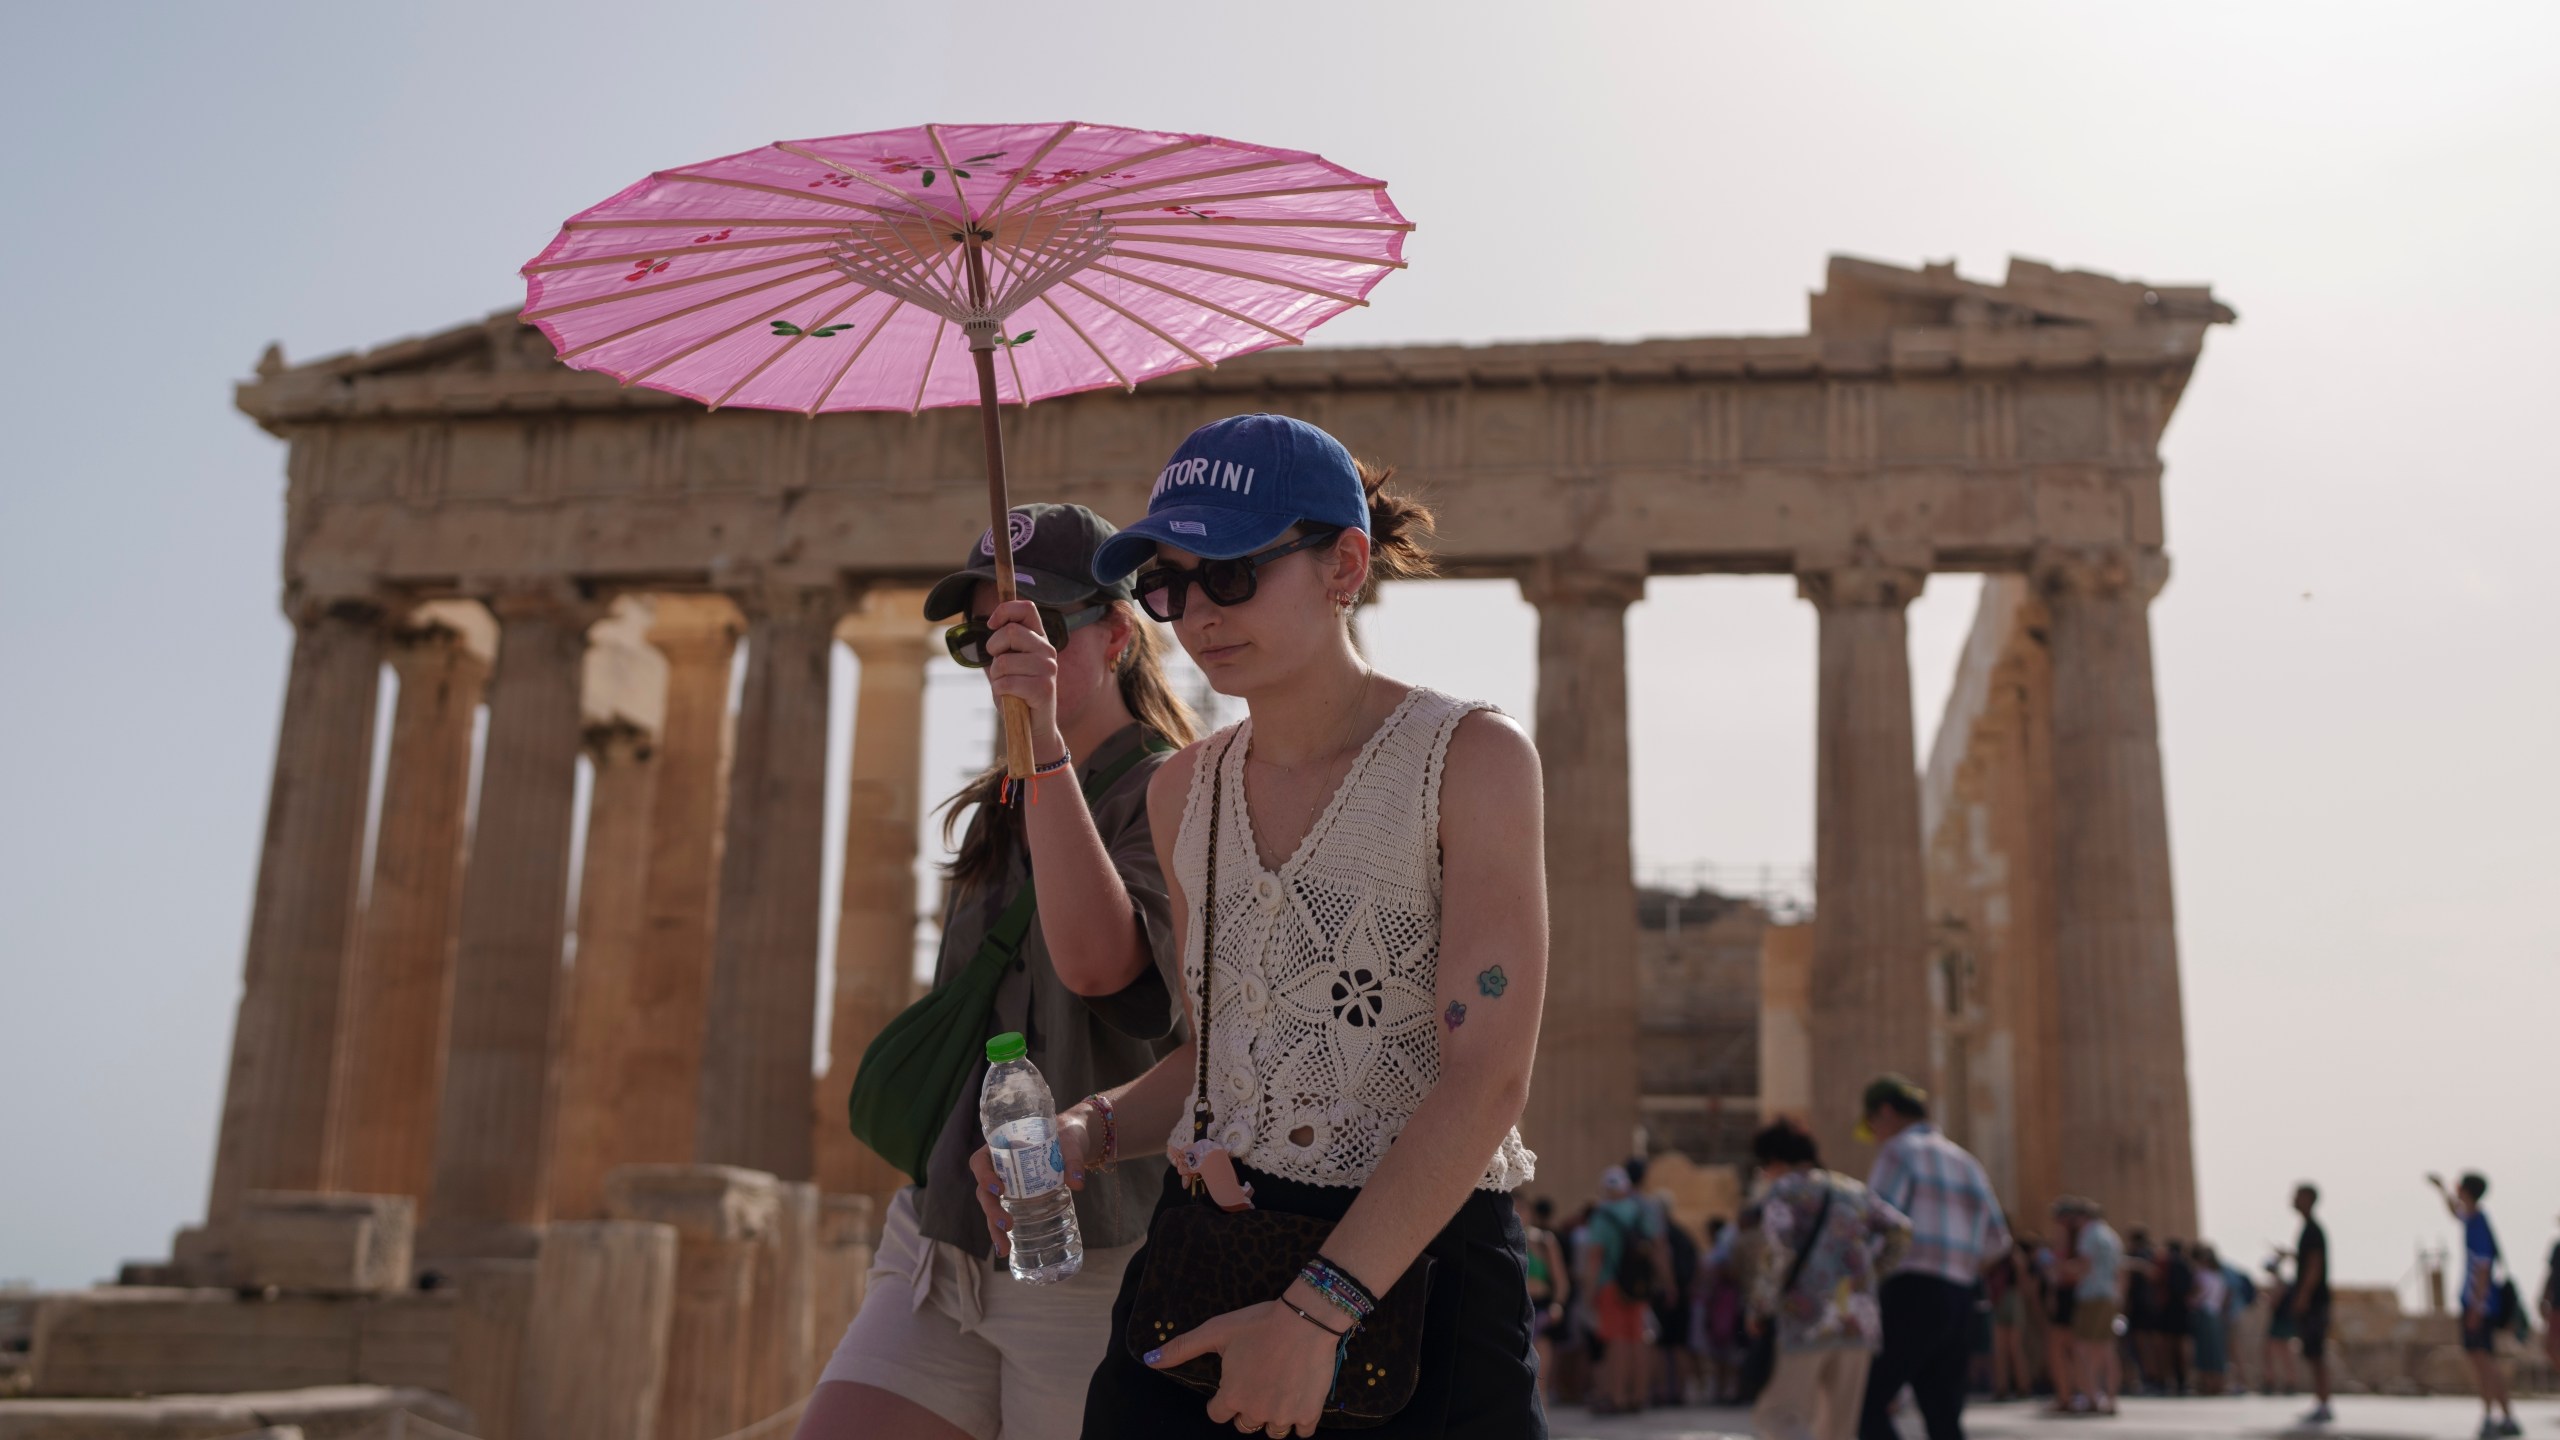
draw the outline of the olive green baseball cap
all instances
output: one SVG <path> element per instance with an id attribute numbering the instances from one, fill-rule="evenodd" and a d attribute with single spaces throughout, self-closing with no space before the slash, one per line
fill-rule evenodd
<path id="1" fill-rule="evenodd" d="M 1095 554 L 1117 529 L 1089 508 L 1073 504 L 1033 503 L 1012 508 L 1008 525 L 1019 597 L 1058 610 L 1098 600 L 1127 600 L 1133 595 L 1132 580 L 1125 576 L 1110 585 L 1098 584 L 1091 573 Z M 923 618 L 935 622 L 967 612 L 978 582 L 996 579 L 996 538 L 991 527 L 973 544 L 961 568 L 937 581 L 927 596 Z"/>

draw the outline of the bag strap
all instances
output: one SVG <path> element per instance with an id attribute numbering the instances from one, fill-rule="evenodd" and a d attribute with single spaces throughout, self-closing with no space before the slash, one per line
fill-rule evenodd
<path id="1" fill-rule="evenodd" d="M 991 962 L 999 967 L 1015 959 L 1038 911 L 1034 880 L 1028 878 L 989 930 L 970 962 L 971 968 Z M 1143 735 L 1140 743 L 1110 765 L 1088 774 L 1081 788 L 1088 807 L 1150 755 L 1170 753 L 1174 747 L 1150 732 Z"/>
<path id="2" fill-rule="evenodd" d="M 1222 826 L 1222 804 L 1226 755 L 1236 741 L 1233 735 L 1218 750 L 1211 776 L 1212 793 L 1206 876 L 1202 901 L 1202 958 L 1196 1034 L 1197 1074 L 1192 1118 L 1194 1143 L 1206 1138 L 1213 1117 L 1209 1104 L 1209 1035 L 1211 1008 L 1211 964 L 1214 948 L 1219 833 Z"/>
<path id="3" fill-rule="evenodd" d="M 1818 1240 L 1838 1189 L 1825 1172 L 1824 1195 L 1813 1222 L 1804 1239 L 1797 1247 L 1793 1263 L 1778 1293 L 1782 1297 L 1792 1290 L 1809 1258 L 1810 1250 Z"/>

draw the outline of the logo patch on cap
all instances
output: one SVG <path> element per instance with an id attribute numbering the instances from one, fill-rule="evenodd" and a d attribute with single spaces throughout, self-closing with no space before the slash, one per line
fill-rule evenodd
<path id="1" fill-rule="evenodd" d="M 1018 553 L 1031 541 L 1036 527 L 1032 516 L 1016 510 L 1008 516 L 1008 530 L 1009 548 Z M 982 555 L 992 559 L 995 554 L 992 526 L 983 533 L 979 548 Z"/>
<path id="2" fill-rule="evenodd" d="M 1208 532 L 1206 524 L 1194 521 L 1171 521 L 1168 528 L 1177 533 L 1205 536 Z"/>

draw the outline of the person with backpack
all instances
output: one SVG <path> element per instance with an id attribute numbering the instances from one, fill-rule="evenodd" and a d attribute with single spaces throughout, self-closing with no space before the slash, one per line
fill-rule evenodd
<path id="1" fill-rule="evenodd" d="M 2489 1187 L 2484 1174 L 2468 1172 L 2448 1191 L 2440 1175 L 2430 1173 L 2426 1178 L 2464 1230 L 2464 1278 L 2461 1294 L 2461 1346 L 2475 1374 L 2484 1411 L 2478 1434 L 2485 1440 L 2522 1435 L 2506 1380 L 2497 1363 L 2496 1338 L 2499 1331 L 2513 1324 L 2521 1309 L 2513 1284 L 2498 1277 L 2500 1253 L 2493 1229 L 2480 1205 Z"/>
<path id="2" fill-rule="evenodd" d="M 1755 1134 L 1751 1149 L 1766 1185 L 1762 1200 L 1761 1248 L 1750 1304 L 1755 1334 L 1768 1342 L 1771 1362 L 1753 1408 L 1755 1432 L 1771 1440 L 1850 1440 L 1858 1431 L 1870 1366 L 1883 1341 L 1879 1280 L 1896 1269 L 1913 1238 L 1912 1221 L 1857 1181 L 1822 1168 L 1815 1140 L 1800 1124 L 1782 1118 Z"/>
<path id="3" fill-rule="evenodd" d="M 1173 915 L 1147 808 L 1150 781 L 1173 749 L 1194 739 L 1194 719 L 1165 681 L 1159 633 L 1143 621 L 1128 582 L 1096 583 L 1091 561 L 1114 528 L 1084 506 L 1031 504 L 1012 510 L 1008 530 L 1023 600 L 996 604 L 996 536 L 989 530 L 926 596 L 925 618 L 956 621 L 943 638 L 954 661 L 986 675 L 993 699 L 1020 699 L 1030 708 L 1033 756 L 1045 775 L 1007 800 L 1000 761 L 947 802 L 946 843 L 956 834 L 932 993 L 891 1022 L 866 1055 L 849 1105 L 855 1135 L 917 1182 L 895 1194 L 883 1218 L 864 1302 L 825 1369 L 795 1432 L 800 1440 L 1028 1440 L 1075 1435 L 1088 1380 L 1108 1341 L 1110 1309 L 1167 1168 L 1152 1136 L 1132 1135 L 1101 1093 L 1132 1080 L 1176 1047 L 1180 981 Z M 981 1211 L 979 1096 L 986 1040 L 1010 1030 L 1027 1036 L 1028 1056 L 1064 1103 L 1058 1139 L 1085 1249 L 1081 1272 L 1054 1285 L 1016 1283 Z"/>
<path id="4" fill-rule="evenodd" d="M 1663 1212 L 1636 1193 L 1626 1167 L 1610 1166 L 1600 1178 L 1601 1198 L 1593 1209 L 1585 1255 L 1584 1287 L 1591 1296 L 1592 1329 L 1602 1348 L 1589 1406 L 1593 1414 L 1630 1413 L 1643 1409 L 1647 1399 L 1649 1361 L 1656 1323 L 1651 1306 L 1670 1273 L 1669 1249 Z"/>

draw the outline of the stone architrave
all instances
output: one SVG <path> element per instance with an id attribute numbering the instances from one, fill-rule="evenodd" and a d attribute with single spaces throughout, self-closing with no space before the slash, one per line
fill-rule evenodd
<path id="1" fill-rule="evenodd" d="M 554 589 L 502 590 L 491 603 L 502 628 L 492 685 L 478 811 L 464 883 L 434 1175 L 418 1246 L 422 1261 L 532 1256 L 546 1211 L 550 1072 L 564 947 L 580 715 L 581 662 L 594 608 Z"/>
<path id="2" fill-rule="evenodd" d="M 847 1102 L 863 1051 L 884 1025 L 907 1005 L 913 982 L 913 950 L 918 902 L 915 873 L 921 801 L 925 678 L 934 628 L 922 619 L 924 592 L 901 587 L 872 590 L 837 629 L 859 660 L 848 792 L 846 835 L 827 1072 L 820 1080 L 814 1131 L 818 1180 L 830 1194 L 866 1194 L 883 1204 L 907 1178 L 852 1137 L 847 1127 Z"/>
<path id="3" fill-rule="evenodd" d="M 591 782 L 575 941 L 556 1069 L 548 1213 L 553 1220 L 601 1217 L 603 1178 L 612 1167 L 640 1158 L 627 1153 L 619 1113 L 633 989 L 645 927 L 644 898 L 659 774 L 656 737 L 663 724 L 667 664 L 643 639 L 650 624 L 649 604 L 643 597 L 625 596 L 608 619 L 592 627 L 584 660 L 582 704 Z"/>
<path id="4" fill-rule="evenodd" d="M 1860 1093 L 1873 1076 L 1890 1070 L 1924 1082 L 1932 1068 L 1925 883 L 1905 609 L 1926 582 L 1926 563 L 1890 563 L 1868 553 L 1799 562 L 1799 593 L 1819 610 L 1816 764 L 1816 906 L 1809 996 L 1813 1071 L 1811 1126 L 1827 1164 L 1862 1175 L 1873 1151 L 1852 1139 Z"/>
<path id="5" fill-rule="evenodd" d="M 735 1164 L 791 1180 L 812 1179 L 813 1073 L 829 661 L 843 593 L 824 587 L 759 587 L 746 595 L 748 660 L 731 774 L 694 1157 L 704 1164 Z"/>
<path id="6" fill-rule="evenodd" d="M 391 644 L 390 662 L 398 683 L 376 839 L 373 879 L 341 1014 L 332 1121 L 331 1189 L 424 1199 L 430 1183 L 467 829 L 473 735 L 496 643 L 495 623 L 476 602 L 435 602 L 415 610 Z"/>
<path id="7" fill-rule="evenodd" d="M 1537 1153 L 1543 1181 L 1560 1195 L 1576 1195 L 1631 1152 L 1639 1119 L 1636 896 L 1631 852 L 1625 612 L 1643 593 L 1643 575 L 1553 556 L 1519 583 L 1538 613 L 1536 732 L 1546 803 L 1544 845 L 1549 911 L 1549 977 L 1531 1089 L 1522 1124 L 1524 1141 Z"/>
<path id="8" fill-rule="evenodd" d="M 526 1332 L 522 1383 L 516 1398 L 516 1434 L 546 1440 L 655 1440 L 674 1304 L 679 1236 L 670 1225 L 632 1221 L 554 1222 L 545 1227 Z"/>
<path id="9" fill-rule="evenodd" d="M 281 722 L 207 1215 L 209 1229 L 220 1230 L 249 1190 L 318 1190 L 326 1183 L 330 1095 L 347 957 L 354 938 L 381 665 L 386 651 L 382 609 L 372 601 L 296 599 L 287 602 L 296 637 Z"/>
<path id="10" fill-rule="evenodd" d="M 2118 1224 L 2148 1225 L 2156 1234 L 2193 1235 L 2196 1215 L 2190 1108 L 2148 606 L 2167 577 L 2167 559 L 2155 551 L 2052 551 L 2038 558 L 2033 581 L 2050 614 L 2055 832 L 2054 893 L 2061 1114 L 2060 1183 L 2073 1192 L 2101 1197 Z"/>
<path id="11" fill-rule="evenodd" d="M 643 923 L 629 989 L 616 1098 L 617 1152 L 625 1163 L 684 1163 L 693 1157 L 728 775 L 732 665 L 743 623 L 732 602 L 718 595 L 655 595 L 648 642 L 664 656 L 669 669 L 643 901 Z"/>

